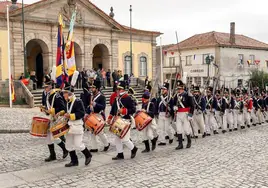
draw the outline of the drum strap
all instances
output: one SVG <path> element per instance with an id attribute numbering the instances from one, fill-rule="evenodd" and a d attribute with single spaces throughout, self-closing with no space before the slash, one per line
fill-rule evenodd
<path id="1" fill-rule="evenodd" d="M 69 103 L 67 103 L 67 113 L 71 114 L 72 109 L 75 101 L 76 101 L 76 97 L 74 96 L 73 95 L 73 100 L 69 109 Z"/>
<path id="2" fill-rule="evenodd" d="M 48 109 L 53 108 L 55 99 L 57 93 L 55 93 L 52 99 L 52 102 L 50 106 L 49 102 L 48 98 L 49 100 L 49 96 L 47 93 L 47 101 L 46 99 L 47 107 Z"/>
<path id="3" fill-rule="evenodd" d="M 167 107 L 167 102 L 166 101 L 168 96 L 165 97 L 161 96 L 161 102 L 159 104 L 159 108 L 163 103 L 165 107 L 166 105 Z"/>
<path id="4" fill-rule="evenodd" d="M 149 102 L 147 106 L 147 107 L 146 111 L 149 112 L 149 107 L 150 109 L 151 102 Z"/>
<path id="5" fill-rule="evenodd" d="M 95 98 L 94 96 L 93 102 L 95 102 L 101 95 L 100 91 Z"/>

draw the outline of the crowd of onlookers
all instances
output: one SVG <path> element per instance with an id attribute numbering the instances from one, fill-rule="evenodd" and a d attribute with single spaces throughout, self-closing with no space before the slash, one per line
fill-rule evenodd
<path id="1" fill-rule="evenodd" d="M 117 81 L 118 82 L 121 78 L 122 79 L 127 82 L 126 83 L 128 87 L 133 76 L 133 74 L 130 75 L 124 74 L 124 76 L 121 70 L 114 70 L 112 73 L 110 69 L 109 68 L 106 72 L 104 68 L 100 69 L 90 69 L 86 70 L 84 67 L 82 71 L 80 71 L 78 67 L 77 71 L 79 72 L 79 74 L 77 79 L 76 88 L 83 88 L 90 79 L 94 79 L 100 80 L 102 84 L 102 88 L 115 86 Z M 29 75 L 30 80 L 32 80 L 33 84 L 33 88 L 34 90 L 38 88 L 40 88 L 40 83 L 38 86 L 38 80 L 34 71 L 30 72 Z M 45 72 L 44 75 L 41 86 L 41 88 L 43 84 L 48 82 L 51 81 L 51 71 L 49 72 Z M 22 73 L 19 79 L 20 80 L 24 79 L 25 75 Z"/>

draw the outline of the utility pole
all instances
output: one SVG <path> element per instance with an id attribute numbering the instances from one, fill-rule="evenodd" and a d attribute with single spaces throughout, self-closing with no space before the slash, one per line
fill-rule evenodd
<path id="1" fill-rule="evenodd" d="M 130 73 L 131 75 L 133 71 L 132 70 L 132 63 L 133 65 L 132 56 L 132 5 L 130 5 L 130 10 L 129 8 L 130 14 Z"/>
<path id="2" fill-rule="evenodd" d="M 27 66 L 27 55 L 25 43 L 25 28 L 24 23 L 25 25 L 24 18 L 24 0 L 22 0 L 22 25 L 23 41 L 23 46 L 24 62 L 24 74 L 26 78 L 28 75 L 26 68 Z"/>

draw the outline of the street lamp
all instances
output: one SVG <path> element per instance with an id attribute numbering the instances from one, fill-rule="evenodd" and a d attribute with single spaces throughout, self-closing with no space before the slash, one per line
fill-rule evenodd
<path id="1" fill-rule="evenodd" d="M 209 81 L 210 83 L 209 74 L 209 67 L 212 61 L 214 61 L 214 56 L 210 55 L 208 55 L 205 60 L 206 60 L 206 64 L 208 65 L 207 75 L 208 79 L 208 86 L 210 84 Z"/>

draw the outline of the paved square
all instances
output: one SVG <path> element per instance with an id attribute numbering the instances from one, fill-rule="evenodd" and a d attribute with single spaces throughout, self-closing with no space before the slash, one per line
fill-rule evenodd
<path id="1" fill-rule="evenodd" d="M 26 133 L 16 134 L 0 134 L 0 188 L 17 187 L 21 188 L 32 187 L 96 187 L 104 188 L 112 187 L 116 188 L 125 187 L 194 187 L 206 188 L 211 187 L 240 187 L 244 188 L 251 187 L 268 187 L 267 158 L 268 148 L 267 143 L 268 139 L 267 135 L 268 129 L 267 124 L 244 130 L 208 137 L 201 139 L 193 140 L 192 148 L 179 151 L 175 150 L 177 142 L 167 146 L 159 147 L 153 152 L 145 154 L 140 153 L 143 148 L 141 136 L 136 130 L 132 130 L 132 138 L 139 148 L 138 154 L 135 159 L 130 159 L 130 152 L 125 148 L 125 161 L 112 161 L 111 158 L 116 155 L 115 148 L 113 144 L 109 152 L 105 153 L 101 152 L 94 154 L 91 164 L 85 168 L 83 155 L 78 153 L 80 163 L 78 167 L 70 168 L 65 168 L 64 164 L 69 162 L 69 157 L 65 160 L 61 159 L 61 152 L 57 146 L 56 149 L 58 160 L 51 163 L 44 163 L 44 158 L 48 156 L 48 150 L 44 139 L 37 138 L 33 137 Z M 9 119 L 15 119 L 15 122 L 27 122 L 31 120 L 32 112 L 38 114 L 37 109 L 28 109 L 30 113 L 25 112 L 25 116 L 21 117 L 17 116 Z M 90 147 L 88 134 L 85 134 L 84 142 Z M 113 142 L 113 135 L 108 133 L 109 140 Z M 5 121 L 2 122 L 0 129 L 5 128 Z M 13 111 L 20 110 L 15 108 Z"/>

